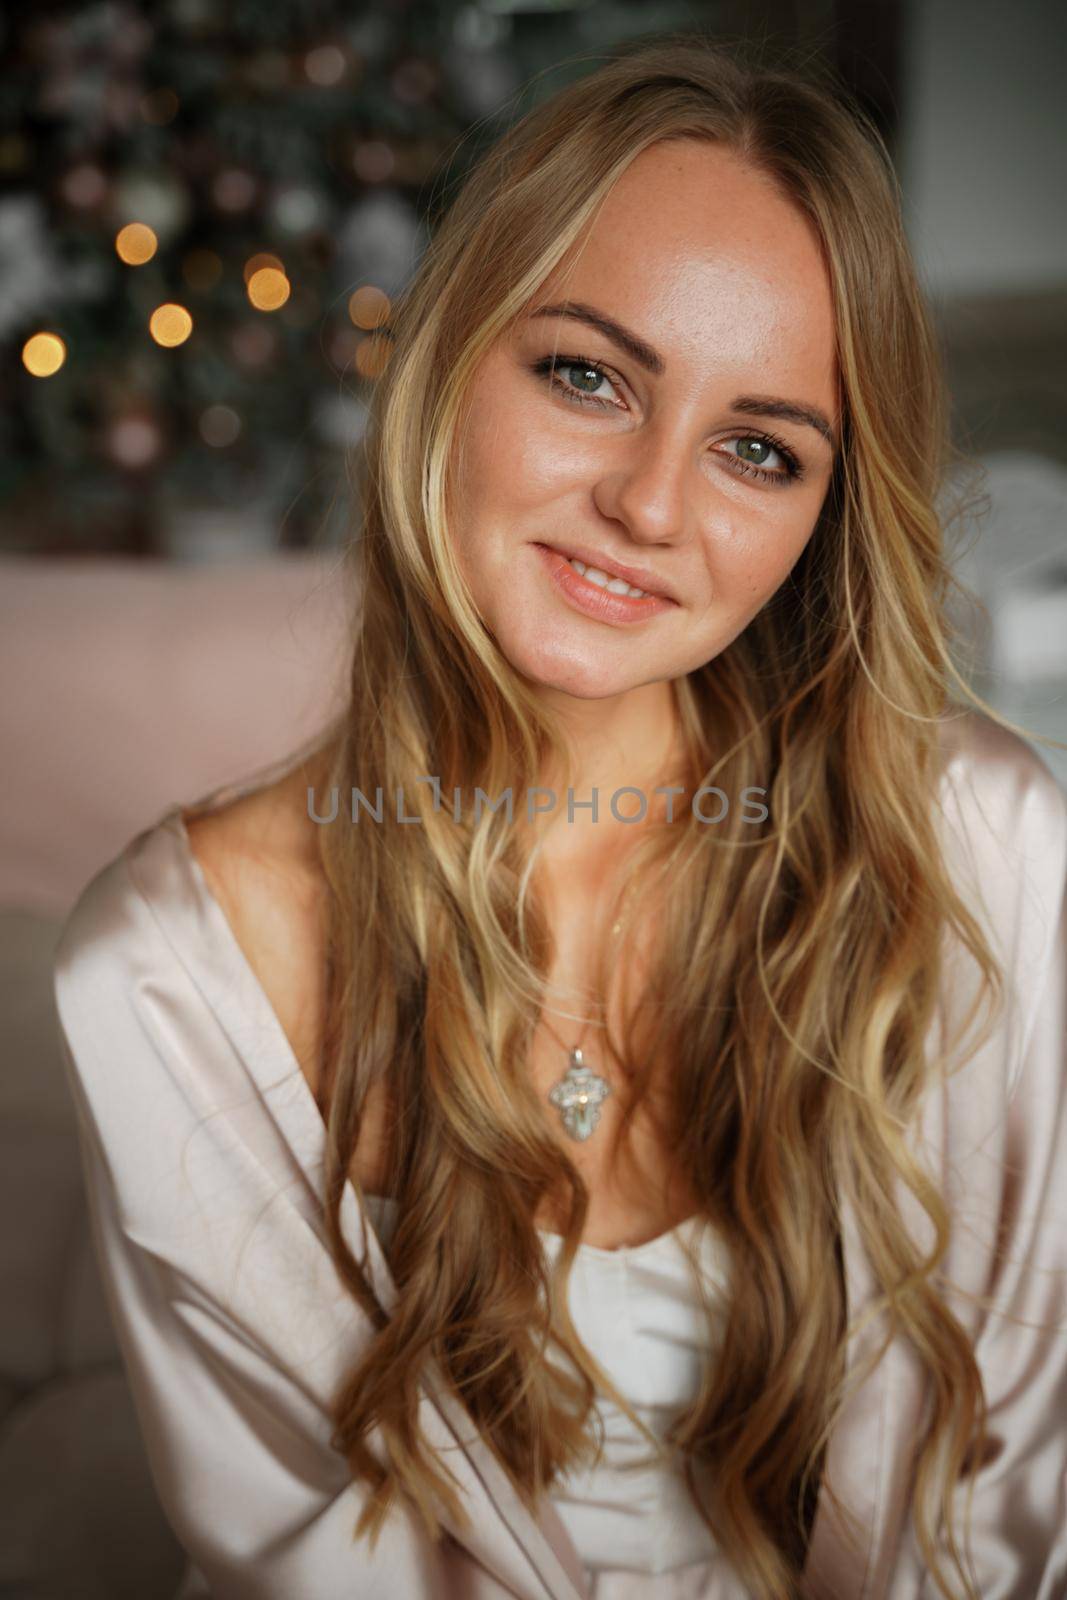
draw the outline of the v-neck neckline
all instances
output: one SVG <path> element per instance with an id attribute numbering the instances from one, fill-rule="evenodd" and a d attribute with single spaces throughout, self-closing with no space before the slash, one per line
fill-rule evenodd
<path id="1" fill-rule="evenodd" d="M 227 915 L 210 886 L 200 862 L 192 847 L 184 813 L 190 812 L 190 820 L 212 813 L 231 801 L 257 791 L 276 777 L 272 768 L 271 777 L 247 786 L 227 787 L 198 802 L 172 805 L 161 821 L 172 828 L 200 902 L 211 919 L 220 942 L 247 973 L 247 990 L 273 1037 L 280 1059 L 290 1074 L 298 1074 L 305 1087 L 308 1106 L 324 1129 L 322 1114 L 274 1006 L 249 961 Z M 695 1212 L 652 1238 L 633 1245 L 601 1246 L 581 1241 L 577 1254 L 584 1259 L 623 1262 L 642 1260 L 646 1255 L 660 1254 L 694 1232 L 701 1220 Z M 550 1250 L 562 1246 L 563 1236 L 554 1230 L 537 1229 Z M 397 1204 L 393 1196 L 374 1196 L 378 1199 Z"/>
<path id="2" fill-rule="evenodd" d="M 241 1058 L 318 1205 L 321 1190 L 314 1177 L 325 1161 L 326 1127 L 304 1073 L 275 1010 L 245 954 L 192 849 L 185 822 L 258 790 L 296 767 L 291 760 L 261 772 L 248 784 L 223 786 L 197 801 L 173 803 L 142 838 L 167 844 L 185 914 L 181 959 L 232 1037 L 250 1042 Z M 888 1405 L 896 1367 L 888 1352 L 855 1392 L 831 1435 L 804 1571 L 804 1593 L 830 1593 L 806 1585 L 830 1578 L 834 1591 L 842 1584 L 859 1600 L 876 1600 L 885 1594 L 885 1579 L 875 1535 L 888 1486 L 884 1459 L 869 1460 L 869 1430 L 875 1418 L 880 1445 L 885 1449 Z M 451 1392 L 435 1363 L 425 1367 L 420 1386 L 440 1417 L 442 1433 L 429 1444 L 463 1452 L 481 1489 L 511 1539 L 492 1540 L 489 1529 L 473 1515 L 470 1530 L 448 1526 L 454 1539 L 531 1600 L 531 1570 L 550 1600 L 589 1600 L 590 1590 L 577 1549 L 549 1497 L 543 1497 L 538 1517 L 530 1512 L 458 1397 Z M 345 1175 L 340 1214 L 341 1230 L 385 1312 L 390 1315 L 399 1294 L 369 1211 L 364 1221 L 351 1179 Z M 853 1290 L 867 1304 L 876 1290 L 848 1195 L 841 1197 L 847 1314 L 853 1314 Z M 853 1546 L 841 1538 L 825 1484 L 831 1456 L 839 1456 L 835 1478 L 860 1504 L 861 1541 Z M 880 1342 L 877 1318 L 857 1331 L 848 1353 L 849 1376 L 862 1366 Z M 516 1545 L 527 1561 L 515 1564 Z"/>

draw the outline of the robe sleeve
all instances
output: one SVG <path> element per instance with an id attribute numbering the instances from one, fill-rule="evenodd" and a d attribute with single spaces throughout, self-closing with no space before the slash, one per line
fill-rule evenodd
<path id="1" fill-rule="evenodd" d="M 179 1178 L 185 1132 L 173 1055 L 188 1047 L 180 1028 L 161 1027 L 152 1005 L 169 980 L 156 955 L 149 918 L 113 938 L 96 928 L 86 943 L 77 914 L 61 939 L 53 975 L 62 1051 L 76 1116 L 92 1241 L 161 1508 L 200 1576 L 190 1592 L 222 1600 L 372 1600 L 391 1594 L 427 1600 L 460 1592 L 444 1575 L 456 1553 L 432 1544 L 403 1502 L 392 1511 L 373 1554 L 364 1535 L 357 1543 L 353 1532 L 367 1489 L 352 1482 L 344 1457 L 330 1445 L 330 1415 L 284 1358 L 226 1303 L 210 1264 L 220 1259 L 211 1233 L 224 1225 L 225 1194 L 219 1190 L 218 1219 L 182 1204 Z"/>
<path id="2" fill-rule="evenodd" d="M 970 1546 L 977 1589 L 983 1600 L 1063 1600 L 1067 1593 L 1067 799 L 1049 777 L 1041 782 L 1044 847 L 1040 853 L 1038 895 L 1019 894 L 1025 915 L 1033 916 L 1034 903 L 1048 909 L 1047 932 L 1039 957 L 1027 975 L 1033 999 L 1023 1015 L 1020 1056 L 1007 1088 L 1002 1148 L 1007 1172 L 999 1195 L 1000 1244 L 987 1293 L 994 1309 L 984 1311 L 974 1349 L 987 1393 L 989 1444 L 972 1493 Z M 964 1527 L 967 1478 L 954 1489 L 957 1531 Z M 915 1600 L 939 1600 L 941 1592 L 925 1570 Z M 950 1578 L 958 1588 L 959 1578 L 949 1566 Z"/>

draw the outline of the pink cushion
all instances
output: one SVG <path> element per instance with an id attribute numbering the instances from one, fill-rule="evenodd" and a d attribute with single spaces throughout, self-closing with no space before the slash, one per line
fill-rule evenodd
<path id="1" fill-rule="evenodd" d="M 0 811 L 0 904 L 63 915 L 87 880 L 141 828 L 155 822 L 167 806 L 248 776 L 313 737 L 342 704 L 355 598 L 337 552 L 279 555 L 254 562 L 196 566 L 112 559 L 0 559 L 0 751 L 4 801 Z"/>

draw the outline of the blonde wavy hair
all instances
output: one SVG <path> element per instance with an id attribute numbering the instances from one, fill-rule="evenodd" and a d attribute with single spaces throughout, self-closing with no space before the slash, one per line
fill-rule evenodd
<path id="1" fill-rule="evenodd" d="M 672 1061 L 661 1129 L 722 1248 L 730 1290 L 722 1307 L 704 1302 L 715 1331 L 701 1390 L 665 1440 L 713 1536 L 753 1596 L 786 1600 L 800 1585 L 828 1437 L 846 1395 L 841 1199 L 848 1193 L 880 1293 L 861 1321 L 884 1315 L 887 1336 L 905 1338 L 929 1371 L 934 1402 L 916 1468 L 913 1507 L 918 1538 L 941 1595 L 953 1597 L 934 1545 L 940 1520 L 967 1600 L 978 1600 L 952 1527 L 954 1482 L 982 1460 L 986 1400 L 970 1340 L 938 1290 L 951 1214 L 907 1142 L 923 1089 L 948 1059 L 925 1054 L 942 980 L 942 931 L 951 930 L 976 962 L 990 1015 L 1003 998 L 1002 972 L 946 872 L 936 827 L 940 721 L 953 713 L 948 678 L 991 715 L 952 665 L 947 597 L 953 585 L 936 502 L 950 448 L 941 361 L 907 246 L 891 163 L 876 130 L 832 81 L 686 32 L 627 47 L 520 119 L 474 164 L 394 310 L 357 467 L 362 522 L 347 554 L 359 600 L 347 704 L 318 751 L 326 783 L 343 794 L 401 791 L 422 825 L 317 828 L 330 909 L 321 1107 L 327 1120 L 326 1224 L 338 1272 L 376 1331 L 334 1402 L 335 1446 L 371 1492 L 354 1532 L 376 1539 L 396 1493 L 409 1495 L 433 1539 L 442 1532 L 435 1502 L 466 1522 L 453 1474 L 429 1453 L 417 1427 L 419 1365 L 435 1359 L 532 1512 L 558 1475 L 589 1463 L 603 1445 L 589 1425 L 598 1386 L 640 1422 L 575 1335 L 563 1282 L 582 1236 L 589 1193 L 546 1118 L 524 1066 L 546 993 L 551 934 L 531 878 L 536 852 L 498 809 L 456 817 L 421 779 L 437 774 L 444 794 L 532 789 L 547 767 L 573 778 L 561 729 L 494 644 L 456 562 L 449 522 L 455 455 L 474 369 L 588 228 L 619 175 L 654 141 L 712 140 L 772 177 L 818 230 L 834 297 L 843 436 L 819 522 L 785 585 L 726 650 L 672 685 L 687 751 L 686 785 L 765 789 L 768 821 L 648 823 L 634 851 L 632 879 L 671 883 L 640 1015 L 610 1047 L 627 1085 L 621 1140 L 647 1090 L 651 1062 Z M 377 1085 L 388 1095 L 386 1166 L 401 1218 L 388 1252 L 399 1298 L 386 1318 L 340 1231 L 340 1206 L 357 1151 L 368 1093 Z M 552 1269 L 533 1220 L 543 1199 L 570 1196 L 565 1242 Z M 933 1248 L 919 1250 L 897 1207 L 903 1184 L 931 1221 Z M 388 1448 L 388 1471 L 366 1445 L 375 1427 Z M 606 1002 L 605 960 L 594 993 Z M 638 919 L 624 914 L 624 947 Z"/>

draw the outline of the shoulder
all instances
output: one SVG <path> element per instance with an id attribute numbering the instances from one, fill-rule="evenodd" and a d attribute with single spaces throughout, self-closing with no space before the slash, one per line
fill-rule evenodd
<path id="1" fill-rule="evenodd" d="M 108 1079 L 118 1070 L 117 1040 L 153 1034 L 162 1042 L 165 1007 L 173 1043 L 179 1027 L 184 1051 L 189 1030 L 208 1026 L 207 1008 L 200 990 L 209 962 L 226 962 L 226 948 L 216 950 L 211 918 L 205 923 L 203 897 L 190 877 L 184 847 L 177 847 L 174 811 L 139 833 L 88 882 L 65 920 L 53 956 L 53 990 L 59 1018 L 81 1062 L 113 1060 Z M 294 801 L 299 787 L 290 780 L 233 801 L 213 813 L 184 819 L 190 852 L 233 936 L 272 1004 L 301 1064 L 315 1033 L 309 1024 L 324 941 L 324 877 L 314 870 L 315 856 L 306 830 L 316 828 L 304 811 L 304 830 Z M 230 981 L 222 970 L 219 983 Z"/>
<path id="2" fill-rule="evenodd" d="M 1041 1006 L 1056 1002 L 1066 976 L 1061 970 L 1067 901 L 1067 795 L 1045 760 L 1027 740 L 984 715 L 966 709 L 944 725 L 945 758 L 941 792 L 941 823 L 947 861 L 958 889 L 980 919 L 1006 974 L 1013 1005 L 1021 1014 L 1022 1038 L 1027 1035 Z"/>
<path id="3" fill-rule="evenodd" d="M 1023 737 L 972 709 L 958 709 L 942 720 L 940 731 L 943 760 L 940 798 L 943 816 L 987 866 L 998 860 L 1008 864 L 1038 863 L 1042 876 L 1062 877 L 1067 864 L 1067 794 L 1038 750 Z"/>
<path id="4" fill-rule="evenodd" d="M 209 813 L 185 820 L 190 848 L 251 969 L 268 998 L 303 1070 L 312 1084 L 320 1037 L 326 946 L 326 882 L 318 857 L 316 823 L 308 816 L 303 778 L 299 773 Z"/>
<path id="5" fill-rule="evenodd" d="M 240 921 L 252 938 L 262 932 L 266 938 L 277 924 L 285 931 L 293 931 L 297 922 L 321 907 L 325 884 L 318 858 L 316 823 L 308 816 L 302 784 L 290 777 L 206 813 L 186 817 L 185 826 L 190 846 L 210 888 L 235 924 Z"/>
<path id="6" fill-rule="evenodd" d="M 213 1072 L 219 1053 L 211 1017 L 168 934 L 165 901 L 171 857 L 164 822 L 142 831 L 87 883 L 64 923 L 53 956 L 52 985 L 61 1057 L 85 1149 L 97 1175 L 104 1171 L 119 1196 L 124 1216 L 135 1207 L 144 1216 L 156 1216 L 171 1202 L 174 1186 L 159 1181 L 181 1158 L 178 1153 L 203 1108 L 198 1079 L 209 1061 Z"/>
<path id="7" fill-rule="evenodd" d="M 120 1000 L 129 998 L 152 970 L 168 959 L 168 947 L 154 910 L 134 873 L 138 861 L 152 861 L 158 851 L 162 822 L 135 835 L 115 857 L 98 870 L 81 891 L 64 920 L 52 958 L 53 987 L 61 1020 L 92 1018 L 114 1013 Z"/>

